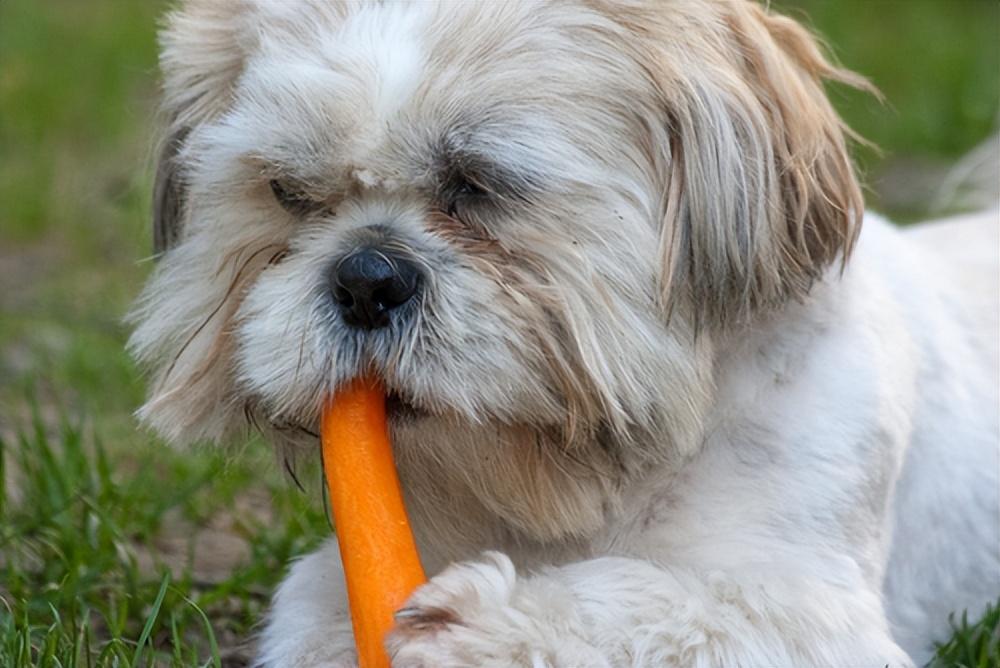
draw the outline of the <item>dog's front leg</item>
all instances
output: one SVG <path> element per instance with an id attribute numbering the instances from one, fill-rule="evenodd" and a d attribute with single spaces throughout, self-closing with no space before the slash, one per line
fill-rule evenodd
<path id="1" fill-rule="evenodd" d="M 397 625 L 387 642 L 394 668 L 496 668 L 518 666 L 541 668 L 735 666 L 803 667 L 808 666 L 912 666 L 912 662 L 891 639 L 878 595 L 864 588 L 847 587 L 791 570 L 754 569 L 741 573 L 700 573 L 687 569 L 662 568 L 641 560 L 612 557 L 589 560 L 521 578 L 507 556 L 488 552 L 481 561 L 451 566 L 418 590 L 397 617 Z"/>
<path id="2" fill-rule="evenodd" d="M 355 668 L 357 661 L 338 545 L 335 539 L 330 539 L 318 550 L 296 562 L 276 593 L 265 629 L 260 637 L 258 655 L 253 665 L 258 668 Z"/>

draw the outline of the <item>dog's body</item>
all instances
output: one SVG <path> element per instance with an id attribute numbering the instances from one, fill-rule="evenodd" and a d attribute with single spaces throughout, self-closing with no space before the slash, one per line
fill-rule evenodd
<path id="1" fill-rule="evenodd" d="M 951 629 L 940 621 L 954 611 L 968 610 L 973 618 L 982 610 L 982 600 L 994 600 L 1000 580 L 1000 537 L 998 461 L 998 348 L 1000 344 L 998 313 L 998 212 L 917 227 L 907 234 L 919 251 L 896 279 L 901 302 L 909 305 L 908 336 L 915 340 L 916 397 L 910 436 L 900 476 L 893 493 L 890 560 L 885 583 L 887 610 L 899 642 L 919 660 L 926 658 L 933 641 L 944 642 Z"/>
<path id="2" fill-rule="evenodd" d="M 809 302 L 737 334 L 719 357 L 717 402 L 710 414 L 706 446 L 681 470 L 654 470 L 630 488 L 606 527 L 589 540 L 542 544 L 496 539 L 441 542 L 437 536 L 461 537 L 462 531 L 441 530 L 441 523 L 492 522 L 470 497 L 431 507 L 412 499 L 423 554 L 433 572 L 453 561 L 474 560 L 422 591 L 417 600 L 444 609 L 464 626 L 453 634 L 433 623 L 396 640 L 399 652 L 419 665 L 696 666 L 909 665 L 891 637 L 920 664 L 928 658 L 933 642 L 947 638 L 949 612 L 966 609 L 977 613 L 1000 589 L 997 453 L 998 283 L 996 213 L 899 232 L 870 217 L 848 271 L 817 288 Z M 280 593 L 263 643 L 267 665 L 323 665 L 349 659 L 350 629 L 346 610 L 328 602 L 343 599 L 336 543 L 297 563 Z M 424 494 L 420 484 L 449 478 L 449 470 L 424 461 L 411 474 L 413 495 Z M 483 549 L 506 552 L 517 571 L 497 556 L 484 564 L 477 559 Z"/>
<path id="3" fill-rule="evenodd" d="M 856 246 L 862 206 L 838 119 L 824 96 L 820 78 L 862 83 L 828 64 L 799 25 L 736 1 L 447 3 L 190 0 L 165 33 L 164 65 L 170 133 L 157 191 L 161 263 L 137 310 L 133 350 L 157 370 L 144 418 L 173 440 L 226 437 L 248 416 L 277 440 L 312 444 L 321 399 L 347 378 L 374 369 L 393 393 L 390 427 L 429 584 L 415 593 L 388 642 L 396 666 L 912 665 L 947 628 L 947 612 L 967 608 L 974 614 L 999 593 L 996 215 L 903 233 L 870 216 Z M 259 660 L 265 666 L 348 666 L 355 660 L 334 542 L 297 563 L 278 592 Z"/>

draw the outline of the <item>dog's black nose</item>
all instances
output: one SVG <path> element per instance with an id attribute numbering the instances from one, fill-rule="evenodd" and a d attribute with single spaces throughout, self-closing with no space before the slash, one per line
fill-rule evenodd
<path id="1" fill-rule="evenodd" d="M 398 256 L 373 248 L 364 248 L 348 255 L 336 264 L 331 275 L 331 285 L 334 298 L 341 308 L 345 321 L 354 326 L 366 329 L 376 329 L 388 324 L 390 311 L 407 303 L 416 294 L 421 274 L 412 262 Z"/>

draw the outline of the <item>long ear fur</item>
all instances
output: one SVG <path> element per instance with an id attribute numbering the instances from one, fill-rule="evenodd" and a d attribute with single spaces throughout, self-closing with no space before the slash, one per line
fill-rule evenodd
<path id="1" fill-rule="evenodd" d="M 220 440 L 241 420 L 243 407 L 233 402 L 227 391 L 231 343 L 227 325 L 239 302 L 230 297 L 239 294 L 245 282 L 270 256 L 259 248 L 267 244 L 246 234 L 246 252 L 222 259 L 210 242 L 187 238 L 193 233 L 184 160 L 188 139 L 200 126 L 215 119 L 226 110 L 249 48 L 245 0 L 189 0 L 170 15 L 160 36 L 163 85 L 162 113 L 167 129 L 161 147 L 154 189 L 153 216 L 155 250 L 162 258 L 128 319 L 137 326 L 127 346 L 135 358 L 152 372 L 148 402 L 137 412 L 141 420 L 171 441 L 184 443 L 203 438 Z"/>
<path id="2" fill-rule="evenodd" d="M 754 3 L 727 0 L 711 5 L 714 15 L 702 4 L 677 11 L 660 25 L 673 27 L 670 38 L 656 34 L 651 67 L 668 116 L 669 132 L 662 254 L 664 259 L 663 295 L 668 306 L 684 292 L 693 300 L 704 322 L 721 326 L 744 321 L 758 309 L 779 305 L 791 298 L 802 298 L 816 279 L 838 258 L 846 262 L 859 231 L 864 202 L 845 143 L 845 135 L 851 135 L 828 101 L 823 88 L 824 78 L 871 90 L 865 79 L 828 63 L 811 35 L 792 19 L 771 15 Z M 685 32 L 683 25 L 698 24 Z"/>
<path id="3" fill-rule="evenodd" d="M 154 188 L 153 215 L 154 252 L 159 255 L 173 247 L 180 238 L 184 211 L 185 192 L 183 170 L 179 157 L 192 128 L 213 118 L 223 111 L 230 98 L 232 87 L 243 68 L 246 44 L 241 29 L 240 13 L 246 9 L 242 0 L 190 0 L 181 8 L 168 15 L 166 25 L 160 36 L 161 46 L 160 64 L 163 77 L 163 101 L 162 110 L 166 125 L 166 139 L 160 145 Z"/>

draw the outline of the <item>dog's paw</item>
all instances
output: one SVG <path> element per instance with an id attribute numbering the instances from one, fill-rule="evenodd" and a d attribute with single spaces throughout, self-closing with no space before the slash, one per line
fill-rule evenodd
<path id="1" fill-rule="evenodd" d="M 394 668 L 453 668 L 473 666 L 484 668 L 523 666 L 532 668 L 565 666 L 586 667 L 607 665 L 580 635 L 582 626 L 574 611 L 570 594 L 553 584 L 539 579 L 519 580 L 512 562 L 500 553 L 486 553 L 481 561 L 451 566 L 418 590 L 396 615 L 396 626 L 386 641 Z"/>

